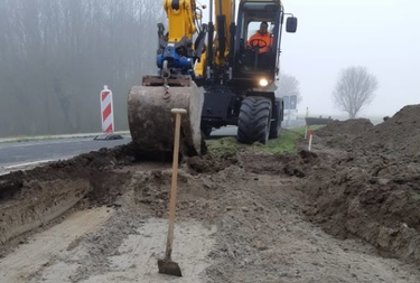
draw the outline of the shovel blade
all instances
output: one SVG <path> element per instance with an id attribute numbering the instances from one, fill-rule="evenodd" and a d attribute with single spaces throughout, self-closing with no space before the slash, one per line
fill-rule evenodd
<path id="1" fill-rule="evenodd" d="M 158 265 L 159 273 L 171 275 L 175 276 L 182 277 L 181 269 L 177 263 L 167 259 L 159 259 L 158 261 Z"/>

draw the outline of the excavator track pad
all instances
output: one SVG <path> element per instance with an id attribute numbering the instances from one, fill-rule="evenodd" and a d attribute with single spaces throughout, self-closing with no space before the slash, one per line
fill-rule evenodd
<path id="1" fill-rule="evenodd" d="M 174 118 L 171 112 L 171 108 L 183 108 L 187 110 L 187 115 L 183 116 L 181 138 L 181 154 L 190 156 L 195 155 L 200 155 L 202 152 L 202 140 L 200 126 L 202 109 L 204 101 L 204 91 L 196 85 L 194 81 L 188 76 L 182 76 L 175 78 L 164 78 L 157 76 L 143 76 L 142 86 L 133 86 L 130 91 L 128 99 L 128 118 L 130 131 L 137 153 L 150 155 L 157 154 L 170 154 L 173 150 L 174 122 Z"/>

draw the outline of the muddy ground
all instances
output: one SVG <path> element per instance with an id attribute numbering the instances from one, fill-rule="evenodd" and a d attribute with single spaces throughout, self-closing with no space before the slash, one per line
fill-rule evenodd
<path id="1" fill-rule="evenodd" d="M 312 153 L 306 150 L 306 141 L 301 140 L 297 154 L 274 155 L 245 148 L 232 155 L 217 154 L 183 160 L 179 177 L 179 190 L 173 259 L 180 264 L 184 277 L 174 278 L 158 274 L 156 260 L 164 253 L 168 192 L 170 181 L 170 164 L 135 159 L 131 146 L 85 154 L 68 161 L 55 163 L 29 171 L 17 172 L 0 177 L 0 282 L 420 282 L 420 106 L 408 106 L 382 124 L 374 126 L 366 120 L 335 122 L 316 132 Z"/>

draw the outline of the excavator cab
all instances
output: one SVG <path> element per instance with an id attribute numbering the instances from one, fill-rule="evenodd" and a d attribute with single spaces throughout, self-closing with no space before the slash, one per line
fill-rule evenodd
<path id="1" fill-rule="evenodd" d="M 233 77 L 238 79 L 243 86 L 245 81 L 247 87 L 252 87 L 265 86 L 266 82 L 270 84 L 278 73 L 279 57 L 282 27 L 284 14 L 283 7 L 279 1 L 262 0 L 251 0 L 249 1 L 241 1 L 238 13 L 236 33 L 236 39 L 234 47 L 234 56 Z"/>
<path id="2" fill-rule="evenodd" d="M 241 47 L 241 54 L 239 63 L 243 64 L 243 72 L 258 71 L 266 71 L 270 72 L 271 71 L 275 61 L 274 59 L 275 53 L 275 47 L 273 47 L 273 41 L 274 37 L 272 33 L 270 32 L 268 27 L 273 25 L 272 23 L 268 23 L 265 21 L 253 21 L 247 24 L 247 33 L 245 36 L 246 39 L 245 44 L 245 48 Z"/>

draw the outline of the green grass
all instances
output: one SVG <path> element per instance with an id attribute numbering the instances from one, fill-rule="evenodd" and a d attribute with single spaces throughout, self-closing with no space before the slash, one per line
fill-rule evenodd
<path id="1" fill-rule="evenodd" d="M 299 140 L 304 137 L 305 131 L 305 127 L 289 130 L 283 130 L 279 138 L 270 140 L 264 145 L 259 143 L 252 145 L 253 150 L 256 151 L 265 152 L 275 154 L 284 154 L 289 153 L 293 154 L 297 152 L 297 144 Z"/>
<path id="2" fill-rule="evenodd" d="M 234 137 L 226 137 L 224 138 L 217 139 L 211 140 L 207 140 L 206 142 L 208 150 L 208 153 L 215 156 L 220 156 L 228 154 L 228 155 L 236 153 L 242 145 L 238 143 Z"/>
<path id="3" fill-rule="evenodd" d="M 238 143 L 234 137 L 229 137 L 211 140 L 206 141 L 208 149 L 209 154 L 217 156 L 220 156 L 228 154 L 235 154 L 239 150 L 243 149 L 255 152 L 265 152 L 275 154 L 284 154 L 289 153 L 293 154 L 297 152 L 297 144 L 299 140 L 304 137 L 305 132 L 306 128 L 302 127 L 290 130 L 282 130 L 281 134 L 279 138 L 270 140 L 265 144 L 256 143 L 252 145 L 247 145 Z"/>

